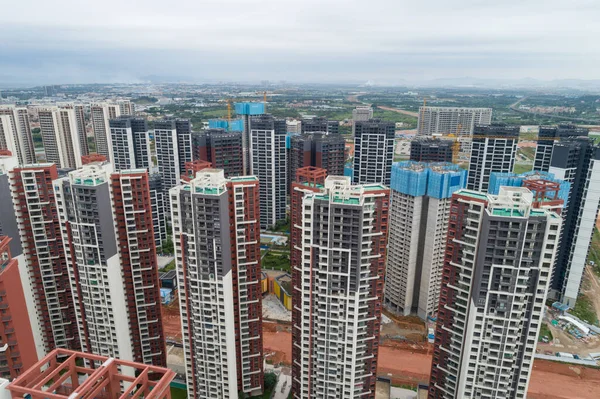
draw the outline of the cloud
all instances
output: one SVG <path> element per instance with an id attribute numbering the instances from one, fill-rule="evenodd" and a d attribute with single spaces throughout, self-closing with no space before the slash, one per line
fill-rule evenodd
<path id="1" fill-rule="evenodd" d="M 43 79 L 68 83 L 114 78 L 134 80 L 149 74 L 190 77 L 199 80 L 225 80 L 284 79 L 292 81 L 360 81 L 369 79 L 387 82 L 460 76 L 521 78 L 528 76 L 545 79 L 560 78 L 597 78 L 597 66 L 600 59 L 600 23 L 600 2 L 584 0 L 571 1 L 541 0 L 491 2 L 485 0 L 431 1 L 419 2 L 400 0 L 216 0 L 167 2 L 155 0 L 121 2 L 113 0 L 99 2 L 27 0 L 5 4 L 0 15 L 0 78 Z"/>

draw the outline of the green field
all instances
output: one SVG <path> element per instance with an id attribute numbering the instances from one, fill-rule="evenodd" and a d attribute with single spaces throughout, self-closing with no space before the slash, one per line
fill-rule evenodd
<path id="1" fill-rule="evenodd" d="M 591 301 L 585 294 L 581 294 L 578 298 L 575 306 L 570 313 L 574 315 L 580 319 L 594 325 L 598 325 L 598 319 L 593 307 L 593 305 Z"/>
<path id="2" fill-rule="evenodd" d="M 513 171 L 514 173 L 519 174 L 531 171 L 533 167 L 533 165 L 531 164 L 521 164 L 515 163 Z"/>
<path id="3" fill-rule="evenodd" d="M 279 270 L 289 272 L 291 272 L 290 260 L 289 253 L 281 253 L 269 251 L 262 260 L 262 269 Z"/>
<path id="4" fill-rule="evenodd" d="M 171 387 L 171 395 L 172 399 L 186 399 L 187 397 L 187 393 L 186 389 L 177 388 Z"/>

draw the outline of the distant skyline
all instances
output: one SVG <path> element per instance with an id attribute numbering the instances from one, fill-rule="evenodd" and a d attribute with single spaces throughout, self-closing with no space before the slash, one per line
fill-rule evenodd
<path id="1" fill-rule="evenodd" d="M 181 0 L 175 4 L 154 0 L 138 3 L 107 0 L 98 2 L 26 0 L 4 4 L 0 19 L 0 83 L 44 84 L 93 83 L 144 83 L 148 76 L 193 83 L 228 81 L 252 82 L 261 80 L 322 83 L 357 83 L 370 81 L 376 84 L 389 85 L 421 83 L 437 79 L 463 78 L 515 80 L 529 78 L 543 80 L 566 79 L 600 79 L 597 66 L 600 62 L 600 2 L 592 0 L 539 0 L 494 2 L 477 0 L 411 2 L 404 0 L 301 0 L 205 0 L 201 2 Z"/>

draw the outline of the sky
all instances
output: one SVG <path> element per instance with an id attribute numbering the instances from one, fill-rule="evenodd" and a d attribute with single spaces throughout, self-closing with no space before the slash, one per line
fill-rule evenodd
<path id="1" fill-rule="evenodd" d="M 427 0 L 423 1 L 389 0 L 126 0 L 20 0 L 4 2 L 0 15 L 0 83 L 18 83 L 39 84 L 143 82 L 153 77 L 168 81 L 207 82 L 227 81 L 256 82 L 261 80 L 320 83 L 353 83 L 370 81 L 376 84 L 405 84 L 441 79 L 469 77 L 483 79 L 600 79 L 600 0 Z"/>

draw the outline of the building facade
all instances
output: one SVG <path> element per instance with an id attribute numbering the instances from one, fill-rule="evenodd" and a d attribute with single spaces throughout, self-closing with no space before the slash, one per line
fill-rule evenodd
<path id="1" fill-rule="evenodd" d="M 266 229 L 274 225 L 279 221 L 286 219 L 286 207 L 288 166 L 286 152 L 286 124 L 284 119 L 277 119 L 270 115 L 261 115 L 250 117 L 250 146 L 251 174 L 257 177 L 260 182 L 260 208 L 261 228 Z"/>
<path id="2" fill-rule="evenodd" d="M 147 172 L 143 170 L 123 171 L 111 176 L 113 165 L 106 163 L 102 165 L 88 165 L 54 182 L 56 201 L 60 221 L 82 350 L 104 356 L 116 357 L 156 365 L 166 366 L 166 354 L 162 329 L 158 275 L 155 246 L 152 223 Z"/>
<path id="3" fill-rule="evenodd" d="M 113 158 L 112 163 L 114 167 L 115 171 L 135 169 L 149 169 L 151 165 L 151 154 L 149 133 L 147 123 L 144 118 L 137 118 L 129 116 L 123 116 L 109 121 Z"/>
<path id="4" fill-rule="evenodd" d="M 251 143 L 250 122 L 251 118 L 265 114 L 265 103 L 243 102 L 241 103 L 235 103 L 235 113 L 242 118 L 243 124 L 242 146 L 243 150 L 243 175 L 253 174 L 251 162 Z"/>
<path id="5" fill-rule="evenodd" d="M 589 133 L 589 130 L 585 128 L 578 128 L 577 126 L 568 124 L 561 124 L 557 126 L 540 126 L 539 129 L 535 156 L 533 170 L 547 172 L 549 171 L 554 144 L 559 141 L 571 137 L 587 137 Z"/>
<path id="6" fill-rule="evenodd" d="M 223 169 L 226 177 L 244 176 L 243 151 L 242 140 L 243 132 L 239 131 L 227 131 L 223 129 L 207 129 L 209 130 L 193 134 L 193 147 L 194 159 L 210 162 L 213 168 L 219 169 Z"/>
<path id="7" fill-rule="evenodd" d="M 503 187 L 497 196 L 462 189 L 453 195 L 435 338 L 431 378 L 429 388 L 429 398 L 481 398 L 485 397 L 526 398 L 535 353 L 556 250 L 560 236 L 561 218 L 555 212 L 532 208 L 532 194 L 527 188 Z"/>
<path id="8" fill-rule="evenodd" d="M 188 397 L 199 398 L 238 398 L 238 392 L 253 395 L 261 394 L 263 389 L 263 374 L 260 245 L 260 216 L 258 178 L 251 176 L 226 179 L 223 171 L 218 169 L 203 169 L 188 184 L 174 188 L 170 191 L 172 207 L 172 217 L 183 331 L 183 338 L 188 390 Z"/>
<path id="9" fill-rule="evenodd" d="M 315 117 L 311 119 L 303 119 L 301 122 L 301 131 L 295 133 L 316 133 L 339 134 L 339 122 L 334 120 L 328 120 L 322 117 Z"/>
<path id="10" fill-rule="evenodd" d="M 308 167 L 298 171 L 297 180 L 292 186 L 291 237 L 292 293 L 292 393 L 294 398 L 374 398 L 380 327 L 384 269 L 386 254 L 389 202 L 389 190 L 380 184 L 351 185 L 349 177 L 332 176 L 325 178 L 326 172 L 322 169 Z"/>
<path id="11" fill-rule="evenodd" d="M 46 156 L 46 161 L 55 164 L 60 168 L 68 168 L 75 169 L 82 166 L 80 144 L 80 137 L 76 114 L 73 107 L 68 106 L 66 107 L 55 107 L 38 109 L 38 115 L 44 149 Z"/>
<path id="12" fill-rule="evenodd" d="M 0 339 L 2 343 L 0 347 L 0 378 L 15 378 L 38 361 L 38 356 L 28 313 L 27 302 L 25 296 L 27 291 L 24 289 L 18 260 L 12 257 L 9 244 L 14 238 L 0 235 L 0 307 L 2 311 L 2 323 L 0 327 Z"/>
<path id="13" fill-rule="evenodd" d="M 489 126 L 483 125 L 476 125 L 472 141 L 472 149 L 468 172 L 467 189 L 483 192 L 487 192 L 489 185 L 490 176 L 492 172 L 508 173 L 513 171 L 516 155 L 517 146 L 520 128 L 516 126 L 510 126 L 498 124 Z"/>
<path id="14" fill-rule="evenodd" d="M 329 134 L 320 132 L 314 132 L 312 133 L 304 133 L 300 135 L 291 136 L 290 141 L 290 154 L 289 158 L 290 176 L 290 183 L 295 181 L 296 170 L 308 166 L 313 166 L 327 170 L 328 175 L 343 176 L 345 163 L 345 140 L 343 136 L 338 133 L 333 133 Z"/>
<path id="15" fill-rule="evenodd" d="M 492 120 L 492 108 L 472 108 L 450 107 L 437 107 L 425 106 L 419 108 L 418 125 L 417 135 L 422 136 L 447 135 L 451 134 L 456 136 L 461 145 L 461 157 L 468 160 L 470 156 L 472 136 L 476 125 L 490 125 Z"/>
<path id="16" fill-rule="evenodd" d="M 169 189 L 179 184 L 185 168 L 185 163 L 192 161 L 192 141 L 191 126 L 189 120 L 171 119 L 155 121 L 154 128 L 154 133 L 158 170 L 163 179 L 163 187 L 167 193 Z"/>
<path id="17" fill-rule="evenodd" d="M 453 162 L 453 147 L 454 143 L 450 140 L 430 139 L 417 138 L 412 140 L 410 144 L 410 160 L 418 162 Z"/>
<path id="18" fill-rule="evenodd" d="M 571 186 L 566 208 L 562 215 L 564 219 L 562 237 L 556 263 L 552 284 L 552 295 L 556 298 L 570 306 L 574 306 L 578 296 L 594 229 L 600 203 L 600 147 L 594 145 L 593 140 L 586 137 L 577 137 L 563 140 L 554 144 L 549 170 L 556 178 L 569 182 Z"/>
<path id="19" fill-rule="evenodd" d="M 417 314 L 423 319 L 434 317 L 437 311 L 446 244 L 446 236 L 450 215 L 450 206 L 453 193 L 466 187 L 466 171 L 455 165 L 448 163 L 435 164 L 431 163 L 417 163 L 409 161 L 394 164 L 392 170 L 389 240 L 384 297 L 384 305 L 393 312 L 402 315 Z"/>
<path id="20" fill-rule="evenodd" d="M 96 152 L 101 155 L 105 156 L 108 161 L 112 163 L 113 159 L 111 137 L 110 127 L 109 123 L 110 119 L 114 119 L 118 116 L 116 111 L 106 103 L 92 103 L 90 106 L 90 116 L 96 147 Z"/>
<path id="21" fill-rule="evenodd" d="M 355 145 L 354 156 L 353 184 L 377 183 L 389 186 L 391 178 L 391 169 L 394 153 L 395 127 L 394 123 L 371 119 L 366 121 L 358 121 L 354 123 L 354 143 Z"/>
<path id="22" fill-rule="evenodd" d="M 52 182 L 58 178 L 56 164 L 34 164 L 15 168 L 9 172 L 12 197 L 28 278 L 23 284 L 29 284 L 33 293 L 29 312 L 37 317 L 32 328 L 37 346 L 43 348 L 37 352 L 47 353 L 55 348 L 80 349 L 80 343 L 70 282 L 58 214 L 54 189 Z"/>
<path id="23" fill-rule="evenodd" d="M 27 108 L 8 106 L 0 106 L 0 149 L 6 149 L 16 156 L 21 165 L 36 162 L 35 147 L 34 147 L 28 112 Z"/>
<path id="24" fill-rule="evenodd" d="M 68 105 L 74 109 L 76 118 L 77 130 L 79 138 L 81 156 L 85 156 L 89 155 L 89 145 L 87 135 L 87 129 L 85 115 L 85 110 L 83 105 Z"/>

